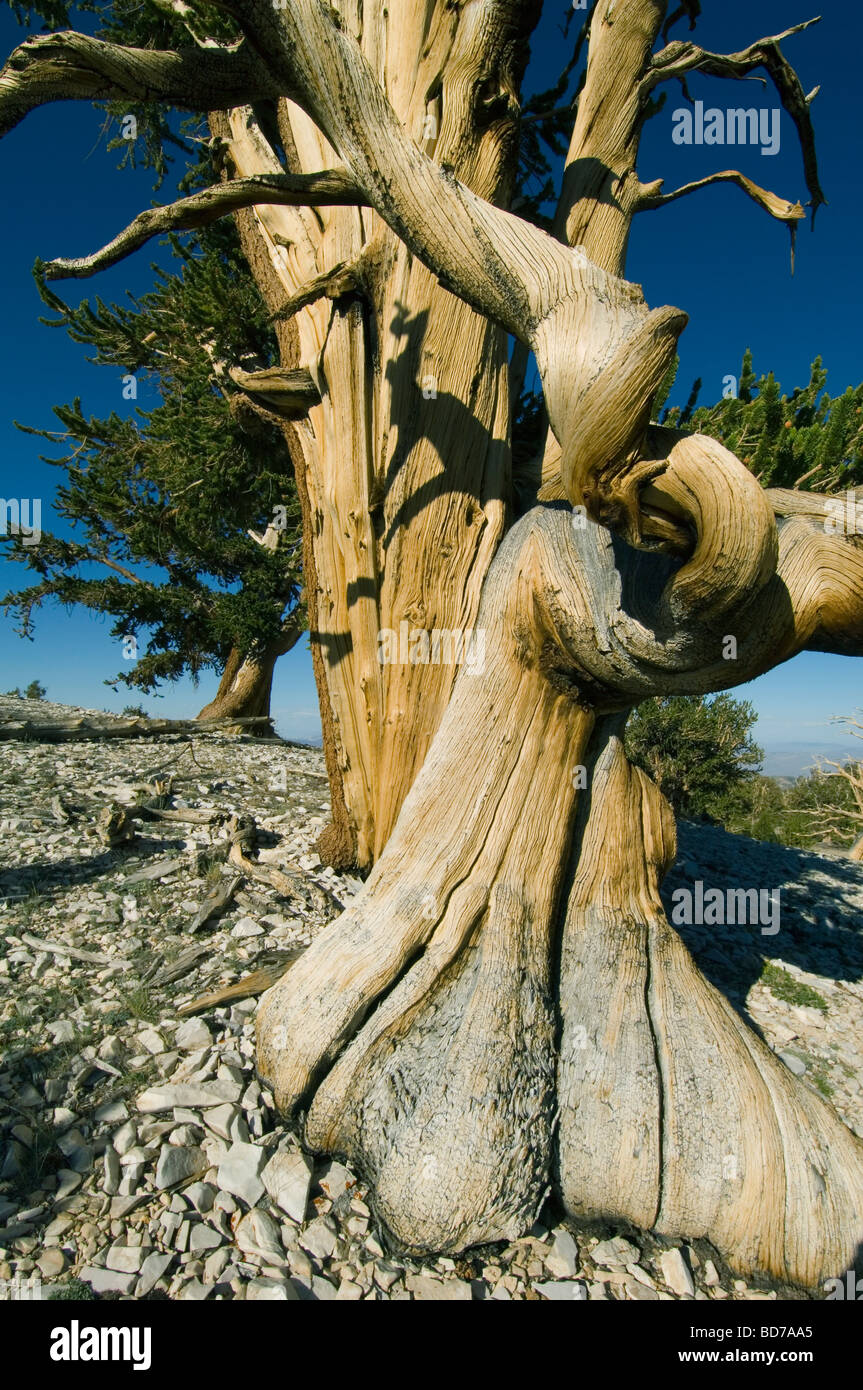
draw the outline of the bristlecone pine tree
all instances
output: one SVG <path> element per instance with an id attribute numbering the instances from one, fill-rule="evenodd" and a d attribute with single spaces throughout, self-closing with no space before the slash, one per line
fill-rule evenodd
<path id="1" fill-rule="evenodd" d="M 725 825 L 736 807 L 744 803 L 764 754 L 750 734 L 758 716 L 753 705 L 723 692 L 712 697 L 679 695 L 652 698 L 638 706 L 627 723 L 624 744 L 627 757 L 651 777 L 676 814 L 690 820 L 705 816 Z"/>
<path id="2" fill-rule="evenodd" d="M 856 538 L 825 529 L 826 500 L 817 494 L 767 489 L 716 439 L 654 426 L 651 407 L 687 318 L 679 308 L 651 308 L 622 276 L 632 217 L 689 191 L 641 183 L 636 168 L 640 132 L 663 83 L 700 72 L 736 78 L 764 68 L 799 133 L 812 208 L 821 203 L 808 101 L 775 36 L 726 56 L 668 36 L 671 20 L 699 9 L 644 0 L 598 0 L 557 213 L 550 232 L 510 212 L 519 130 L 519 81 L 538 7 L 534 0 L 326 5 L 320 0 L 224 0 L 216 10 L 191 2 L 159 9 L 149 48 L 73 32 L 35 38 L 14 51 L 0 77 L 0 128 L 8 130 L 36 106 L 69 97 L 145 112 L 149 103 L 206 113 L 223 157 L 223 182 L 166 209 L 145 211 L 99 253 L 48 265 L 49 276 L 87 276 L 160 233 L 236 212 L 245 254 L 279 325 L 285 392 L 309 408 L 287 431 L 305 513 L 305 573 L 335 812 L 331 847 L 373 868 L 359 897 L 262 999 L 257 1060 L 285 1113 L 302 1108 L 310 1147 L 349 1155 L 374 1185 L 379 1214 L 405 1247 L 448 1251 L 525 1232 L 552 1187 L 572 1214 L 621 1218 L 670 1235 L 707 1236 L 736 1266 L 811 1285 L 848 1267 L 863 1236 L 863 1147 L 821 1097 L 802 1085 L 699 972 L 663 914 L 658 886 L 676 851 L 673 816 L 654 785 L 623 754 L 625 712 L 647 696 L 727 689 L 803 650 L 863 653 L 863 555 Z M 507 333 L 534 354 L 550 427 L 526 511 L 511 507 Z M 379 632 L 475 629 L 484 634 L 484 663 L 378 662 Z M 793 227 L 804 209 L 727 172 L 766 212 Z M 179 22 L 192 30 L 178 51 L 163 46 Z"/>
<path id="3" fill-rule="evenodd" d="M 736 391 L 712 406 L 694 408 L 701 382 L 696 382 L 690 397 L 691 408 L 667 411 L 662 422 L 671 425 L 690 424 L 696 431 L 714 436 L 739 457 L 764 485 L 827 491 L 857 486 L 863 476 L 863 384 L 846 389 L 841 396 L 831 397 L 825 388 L 828 374 L 819 356 L 811 365 L 809 384 L 784 394 L 772 371 L 756 379 L 750 350 L 745 352 Z"/>
<path id="4" fill-rule="evenodd" d="M 301 596 L 301 521 L 291 458 L 276 414 L 253 400 L 231 380 L 228 364 L 271 365 L 277 349 L 263 302 L 249 274 L 230 221 L 202 228 L 188 248 L 175 247 L 181 274 L 158 273 L 155 289 L 128 307 L 85 301 L 70 309 L 42 282 L 41 295 L 58 317 L 46 321 L 96 349 L 94 361 L 155 382 L 163 401 L 154 409 L 96 420 L 83 415 L 79 401 L 55 408 L 60 431 L 28 430 L 72 452 L 47 461 L 64 470 L 53 509 L 74 531 L 70 538 L 44 530 L 36 547 L 13 534 L 3 538 L 9 556 L 37 576 L 35 583 L 0 598 L 0 607 L 15 614 L 21 636 L 31 636 L 35 612 L 49 600 L 112 616 L 111 634 L 123 645 L 124 662 L 112 683 L 148 692 L 189 672 L 194 680 L 208 667 L 220 671 L 220 687 L 199 718 L 269 716 L 274 663 L 300 639 L 306 621 Z M 197 181 L 207 162 L 192 171 Z"/>

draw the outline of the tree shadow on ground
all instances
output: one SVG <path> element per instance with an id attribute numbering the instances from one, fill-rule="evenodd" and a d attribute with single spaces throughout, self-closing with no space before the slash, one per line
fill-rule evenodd
<path id="1" fill-rule="evenodd" d="M 126 849 L 107 849 L 103 852 L 86 857 L 52 860 L 36 860 L 30 863 L 13 866 L 0 872 L 0 903 L 20 903 L 33 894 L 50 899 L 55 891 L 85 885 L 104 876 L 112 876 L 125 868 L 131 873 L 147 864 L 149 858 L 172 852 L 182 852 L 186 842 L 184 837 L 173 836 L 157 839 L 140 835 Z M 117 887 L 112 878 L 107 888 L 113 889 Z"/>
<path id="2" fill-rule="evenodd" d="M 661 887 L 667 915 L 703 973 L 755 1030 L 760 1031 L 747 1011 L 746 998 L 769 961 L 778 961 L 825 979 L 855 984 L 863 980 L 863 866 L 842 857 L 831 857 L 729 834 L 719 828 L 685 823 L 678 825 L 678 858 Z M 778 919 L 764 929 L 765 923 L 676 924 L 673 919 L 675 889 L 692 889 L 700 878 L 705 892 L 715 887 L 725 894 L 734 889 L 780 890 Z"/>

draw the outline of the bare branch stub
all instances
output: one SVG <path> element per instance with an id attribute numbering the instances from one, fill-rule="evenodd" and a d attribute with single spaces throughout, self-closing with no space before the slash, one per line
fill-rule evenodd
<path id="1" fill-rule="evenodd" d="M 666 194 L 659 192 L 663 180 L 657 180 L 654 184 L 644 185 L 636 207 L 637 212 L 657 209 L 713 184 L 725 182 L 735 184 L 765 212 L 788 227 L 791 239 L 791 273 L 794 274 L 795 256 L 795 244 L 797 225 L 805 216 L 804 207 L 798 202 L 791 202 L 761 187 L 737 170 L 727 170 L 714 173 L 680 187 Z"/>
<path id="2" fill-rule="evenodd" d="M 664 23 L 662 33 L 663 41 L 667 43 L 669 32 L 680 19 L 688 17 L 690 31 L 695 30 L 697 18 L 701 15 L 700 0 L 683 0 Z"/>
<path id="3" fill-rule="evenodd" d="M 363 273 L 362 256 L 354 263 L 341 262 L 311 279 L 286 300 L 272 316 L 273 320 L 286 320 L 292 317 L 302 309 L 322 298 L 337 299 L 352 293 L 361 287 Z"/>
<path id="4" fill-rule="evenodd" d="M 687 73 L 697 71 L 709 76 L 734 79 L 746 77 L 756 68 L 763 67 L 772 80 L 783 107 L 795 123 L 801 147 L 806 184 L 810 194 L 811 213 L 813 221 L 818 207 L 827 203 L 819 180 L 814 132 L 810 111 L 811 101 L 818 89 L 806 94 L 795 69 L 787 60 L 780 47 L 782 40 L 801 32 L 820 20 L 816 17 L 773 36 L 764 38 L 735 53 L 719 54 L 705 50 L 690 42 L 676 41 L 669 44 L 653 57 L 643 85 L 643 93 L 645 97 L 661 82 L 672 78 L 684 79 Z"/>
<path id="5" fill-rule="evenodd" d="M 638 210 L 652 210 L 666 205 L 712 184 L 723 182 L 734 183 L 744 191 L 754 202 L 771 216 L 786 223 L 792 224 L 804 218 L 805 214 L 803 206 L 798 202 L 793 203 L 763 188 L 737 170 L 725 170 L 710 174 L 701 179 L 683 185 L 668 193 L 659 192 L 662 180 L 657 180 L 656 184 L 646 185 L 638 205 Z"/>
<path id="6" fill-rule="evenodd" d="M 313 406 L 320 403 L 320 394 L 308 369 L 287 370 L 279 368 L 269 368 L 255 372 L 247 372 L 235 367 L 229 370 L 229 375 L 236 385 L 256 404 L 263 406 L 268 413 L 284 419 L 296 419 L 304 417 Z"/>

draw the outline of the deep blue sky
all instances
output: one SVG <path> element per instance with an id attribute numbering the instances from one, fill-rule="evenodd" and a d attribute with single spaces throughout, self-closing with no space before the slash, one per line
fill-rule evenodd
<path id="1" fill-rule="evenodd" d="M 788 234 L 733 187 L 716 186 L 635 220 L 627 275 L 642 284 L 650 305 L 677 304 L 691 316 L 681 342 L 681 364 L 674 399 L 684 398 L 694 377 L 703 377 L 702 402 L 718 399 L 725 374 L 737 374 L 744 347 L 752 347 L 756 371 L 773 369 L 786 391 L 808 380 L 809 363 L 820 352 L 829 371 L 828 386 L 833 395 L 863 379 L 858 345 L 861 316 L 860 231 L 863 203 L 859 177 L 860 135 L 858 58 L 863 38 L 861 9 L 842 0 L 824 0 L 821 23 L 784 44 L 807 90 L 822 85 L 813 107 L 821 176 L 829 206 L 819 211 L 814 234 L 806 223 L 798 234 L 795 276 L 790 277 Z M 51 405 L 80 395 L 86 414 L 129 410 L 121 398 L 121 373 L 88 364 L 85 348 L 37 322 L 43 311 L 30 275 L 35 256 L 78 255 L 100 246 L 152 200 L 151 179 L 144 172 L 116 171 L 116 155 L 106 153 L 100 113 L 74 103 L 38 110 L 0 143 L 0 169 L 8 199 L 0 283 L 4 312 L 3 369 L 0 375 L 0 496 L 43 497 L 43 524 L 48 524 L 56 471 L 38 461 L 45 443 L 14 430 L 13 421 L 52 428 Z M 758 739 L 768 749 L 767 770 L 795 772 L 819 753 L 846 747 L 830 718 L 861 706 L 861 666 L 851 659 L 808 654 L 741 689 L 759 710 Z M 137 693 L 115 694 L 102 683 L 123 664 L 117 643 L 108 637 L 108 624 L 85 613 L 45 609 L 33 644 L 20 641 L 0 616 L 0 690 L 40 678 L 54 699 L 107 709 L 140 702 Z M 734 166 L 783 197 L 806 199 L 796 132 L 783 112 L 780 152 L 771 158 L 755 147 L 681 146 L 672 142 L 672 112 L 684 104 L 679 85 L 669 83 L 665 109 L 646 127 L 638 170 L 643 180 L 663 177 L 666 191 L 712 171 Z M 728 52 L 812 16 L 802 0 L 707 0 L 694 37 L 702 46 Z M 277 667 L 273 702 L 281 733 L 316 740 L 320 724 L 306 641 Z M 59 286 L 68 300 L 97 295 L 109 300 L 149 287 L 153 259 L 166 260 L 165 252 L 152 247 L 89 282 Z M 755 82 L 722 82 L 696 76 L 690 80 L 691 95 L 717 107 L 777 107 L 774 91 Z M 545 17 L 534 39 L 528 87 L 548 86 L 564 54 L 559 18 L 563 7 L 547 0 Z M 214 677 L 169 688 L 164 699 L 140 701 L 154 712 L 194 715 L 215 688 Z M 0 14 L 0 48 L 5 56 L 24 36 L 5 8 Z M 23 567 L 0 564 L 0 593 L 24 580 Z"/>

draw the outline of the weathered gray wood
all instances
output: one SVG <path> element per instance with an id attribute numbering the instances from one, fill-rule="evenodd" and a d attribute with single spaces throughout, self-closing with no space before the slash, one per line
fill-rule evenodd
<path id="1" fill-rule="evenodd" d="M 205 943 L 189 947 L 185 950 L 170 964 L 160 964 L 157 960 L 142 976 L 142 982 L 152 981 L 155 985 L 163 985 L 175 981 L 196 967 L 200 960 L 211 953 L 211 947 Z"/>
<path id="2" fill-rule="evenodd" d="M 200 824 L 213 824 L 221 818 L 219 813 L 201 811 L 190 808 L 165 808 L 146 806 L 129 807 L 130 814 L 133 818 L 148 821 L 155 821 Z"/>
<path id="3" fill-rule="evenodd" d="M 225 909 L 243 880 L 241 875 L 237 875 L 229 879 L 224 880 L 214 887 L 205 899 L 201 906 L 186 927 L 186 931 L 190 934 L 194 934 L 204 926 L 211 918 Z"/>
<path id="4" fill-rule="evenodd" d="M 138 870 L 131 874 L 124 880 L 125 885 L 157 879 L 175 872 L 180 869 L 189 867 L 189 858 L 183 857 L 162 860 Z"/>
<path id="5" fill-rule="evenodd" d="M 0 720 L 0 741 L 23 740 L 53 742 L 152 737 L 174 734 L 204 734 L 234 727 L 254 729 L 272 725 L 268 716 L 260 716 L 209 721 L 154 719 L 107 720 L 103 723 L 84 716 L 70 720 L 47 721 L 31 720 Z"/>
<path id="6" fill-rule="evenodd" d="M 260 953 L 268 958 L 254 971 L 232 984 L 204 995 L 179 1007 L 178 1016 L 186 1017 L 202 1013 L 238 999 L 248 998 L 263 993 L 278 981 L 302 953 L 305 948 L 299 947 L 292 950 L 281 952 L 277 951 Z"/>
<path id="7" fill-rule="evenodd" d="M 32 947 L 50 954 L 65 956 L 87 963 L 99 965 L 130 965 L 129 961 L 121 955 L 108 955 L 103 953 L 93 952 L 69 946 L 64 943 L 55 942 L 26 933 L 21 933 L 21 940 Z"/>

